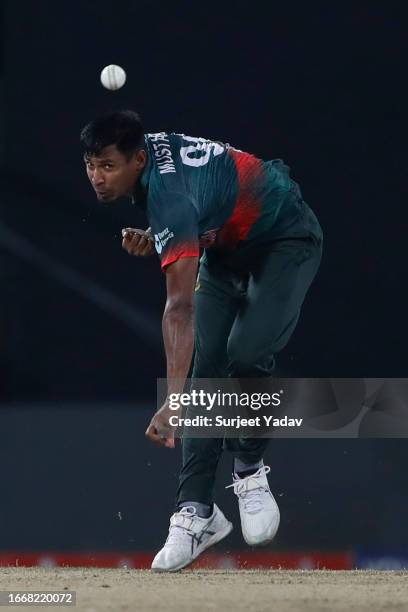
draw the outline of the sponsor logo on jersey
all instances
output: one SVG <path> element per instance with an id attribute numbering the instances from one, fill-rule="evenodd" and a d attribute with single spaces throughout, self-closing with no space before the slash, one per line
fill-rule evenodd
<path id="1" fill-rule="evenodd" d="M 164 131 L 160 133 L 148 134 L 150 140 L 152 145 L 156 161 L 160 174 L 171 173 L 175 173 L 176 171 L 168 137 Z"/>
<path id="2" fill-rule="evenodd" d="M 162 231 L 156 234 L 154 234 L 155 246 L 157 253 L 160 254 L 167 243 L 170 239 L 174 237 L 174 233 L 170 231 L 168 227 Z"/>

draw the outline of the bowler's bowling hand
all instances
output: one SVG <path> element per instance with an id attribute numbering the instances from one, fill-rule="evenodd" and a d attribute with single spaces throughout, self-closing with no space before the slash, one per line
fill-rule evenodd
<path id="1" fill-rule="evenodd" d="M 122 248 L 127 251 L 131 255 L 140 256 L 144 257 L 152 255 L 155 253 L 155 244 L 149 227 L 145 232 L 145 230 L 130 228 L 124 228 L 122 231 Z"/>
<path id="2" fill-rule="evenodd" d="M 154 415 L 145 433 L 146 437 L 151 441 L 162 446 L 169 448 L 175 448 L 174 433 L 176 429 L 176 426 L 172 426 L 169 421 L 170 417 L 178 416 L 178 411 L 170 410 L 169 405 L 166 402 Z"/>

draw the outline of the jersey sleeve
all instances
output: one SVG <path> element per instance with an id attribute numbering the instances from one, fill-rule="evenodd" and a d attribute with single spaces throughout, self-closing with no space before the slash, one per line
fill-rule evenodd
<path id="1" fill-rule="evenodd" d="M 169 192 L 164 192 L 160 199 L 156 198 L 148 205 L 148 216 L 155 242 L 155 247 L 161 261 L 162 271 L 166 270 L 167 266 L 181 258 L 199 256 L 198 219 L 197 212 L 191 200 L 185 193 Z"/>

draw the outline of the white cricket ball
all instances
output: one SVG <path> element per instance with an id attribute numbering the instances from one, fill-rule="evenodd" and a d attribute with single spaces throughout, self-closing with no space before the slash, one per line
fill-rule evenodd
<path id="1" fill-rule="evenodd" d="M 104 87 L 108 89 L 113 91 L 119 89 L 125 84 L 126 80 L 126 73 L 122 67 L 117 65 L 112 64 L 105 67 L 102 71 L 100 77 L 101 82 Z"/>

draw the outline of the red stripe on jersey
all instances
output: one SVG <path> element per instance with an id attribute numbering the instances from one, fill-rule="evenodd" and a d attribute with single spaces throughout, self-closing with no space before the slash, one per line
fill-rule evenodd
<path id="1" fill-rule="evenodd" d="M 200 254 L 198 244 L 190 243 L 186 243 L 182 244 L 178 244 L 168 248 L 166 253 L 161 262 L 161 267 L 164 272 L 166 267 L 172 263 L 180 259 L 187 257 L 199 257 Z"/>
<path id="2" fill-rule="evenodd" d="M 263 161 L 248 153 L 236 151 L 231 149 L 229 153 L 233 158 L 235 163 L 238 175 L 239 189 L 237 200 L 231 216 L 226 222 L 218 234 L 218 244 L 230 247 L 235 247 L 238 242 L 246 239 L 252 226 L 259 219 L 261 207 L 261 202 L 259 197 L 256 193 L 259 182 L 263 179 L 262 162 Z"/>

